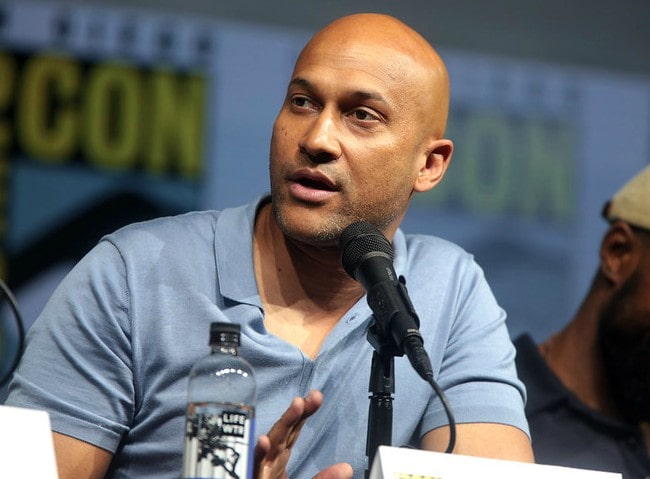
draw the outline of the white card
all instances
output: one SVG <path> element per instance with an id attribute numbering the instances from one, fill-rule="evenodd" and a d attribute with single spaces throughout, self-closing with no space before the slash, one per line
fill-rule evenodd
<path id="1" fill-rule="evenodd" d="M 470 478 L 493 479 L 602 479 L 622 479 L 621 474 L 596 471 L 558 466 L 534 464 L 519 462 L 433 452 L 414 449 L 381 446 L 377 449 L 370 474 L 370 479 L 465 479 Z"/>
<path id="2" fill-rule="evenodd" d="M 44 411 L 0 405 L 0 478 L 23 478 L 58 479 L 49 415 Z"/>

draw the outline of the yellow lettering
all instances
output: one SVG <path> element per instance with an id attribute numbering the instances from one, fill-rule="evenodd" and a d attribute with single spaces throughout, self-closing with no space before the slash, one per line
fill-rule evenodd
<path id="1" fill-rule="evenodd" d="M 83 140 L 88 161 L 96 166 L 108 169 L 123 169 L 132 167 L 136 163 L 142 124 L 142 96 L 140 80 L 135 69 L 117 65 L 103 65 L 92 70 L 87 81 L 84 105 L 84 131 Z"/>
<path id="2" fill-rule="evenodd" d="M 574 181 L 574 162 L 576 143 L 576 132 L 569 121 L 528 118 L 510 118 L 498 112 L 473 112 L 457 114 L 449 126 L 450 136 L 457 141 L 456 152 L 443 181 L 430 192 L 415 197 L 417 205 L 428 207 L 461 207 L 467 211 L 492 214 L 516 214 L 530 218 L 537 218 L 555 221 L 564 221 L 571 217 L 575 208 L 572 185 Z"/>
<path id="3" fill-rule="evenodd" d="M 463 170 L 461 181 L 465 193 L 464 198 L 469 209 L 491 213 L 498 213 L 504 211 L 508 201 L 509 188 L 516 179 L 513 176 L 511 167 L 515 160 L 512 149 L 513 141 L 511 130 L 502 117 L 485 113 L 471 115 L 465 128 Z"/>
<path id="4" fill-rule="evenodd" d="M 201 165 L 203 118 L 203 111 L 205 99 L 205 82 L 202 77 L 192 76 L 181 78 L 165 71 L 152 73 L 149 89 L 150 95 L 150 107 L 143 121 L 149 126 L 147 147 L 144 153 L 146 169 L 158 173 L 176 171 L 189 178 L 194 178 L 200 173 Z"/>
<path id="5" fill-rule="evenodd" d="M 573 213 L 575 199 L 571 196 L 573 176 L 571 159 L 574 155 L 575 136 L 574 131 L 569 125 L 558 123 L 552 125 L 539 121 L 531 121 L 524 126 L 522 137 L 526 143 L 527 160 L 525 176 L 531 180 L 522 184 L 523 188 L 518 189 L 519 205 L 523 214 L 530 216 L 544 216 L 559 220 L 567 220 Z"/>
<path id="6" fill-rule="evenodd" d="M 394 479 L 442 479 L 436 476 L 427 476 L 411 474 L 406 473 L 402 472 L 396 472 L 392 475 Z"/>
<path id="7" fill-rule="evenodd" d="M 24 68 L 21 87 L 17 104 L 17 134 L 25 152 L 36 159 L 53 163 L 60 163 L 66 160 L 73 152 L 77 135 L 77 116 L 74 103 L 80 80 L 80 67 L 69 59 L 62 57 L 52 57 L 38 56 L 27 60 Z"/>

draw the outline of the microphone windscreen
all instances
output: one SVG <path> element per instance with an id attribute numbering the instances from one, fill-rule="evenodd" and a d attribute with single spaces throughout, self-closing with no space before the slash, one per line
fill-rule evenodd
<path id="1" fill-rule="evenodd" d="M 357 271 L 359 266 L 369 254 L 386 256 L 392 262 L 394 255 L 392 246 L 388 240 L 378 228 L 368 222 L 360 221 L 351 224 L 344 229 L 341 234 L 339 240 L 339 245 L 342 265 L 347 273 L 357 280 Z"/>

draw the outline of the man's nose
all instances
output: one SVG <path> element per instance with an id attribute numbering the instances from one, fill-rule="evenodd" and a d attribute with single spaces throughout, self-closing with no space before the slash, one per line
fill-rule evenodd
<path id="1" fill-rule="evenodd" d="M 341 156 L 341 149 L 338 123 L 334 113 L 327 110 L 322 110 L 312 119 L 299 144 L 300 150 L 315 161 L 320 162 L 325 162 L 335 160 Z"/>

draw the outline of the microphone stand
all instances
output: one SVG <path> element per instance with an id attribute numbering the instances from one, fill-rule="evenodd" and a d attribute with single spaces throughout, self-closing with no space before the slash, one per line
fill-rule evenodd
<path id="1" fill-rule="evenodd" d="M 368 327 L 367 339 L 375 349 L 373 353 L 369 385 L 370 399 L 366 444 L 367 466 L 364 476 L 368 479 L 377 449 L 381 445 L 392 445 L 393 395 L 395 390 L 394 379 L 394 357 L 403 355 L 394 340 L 381 333 L 380 329 L 376 323 Z"/>

